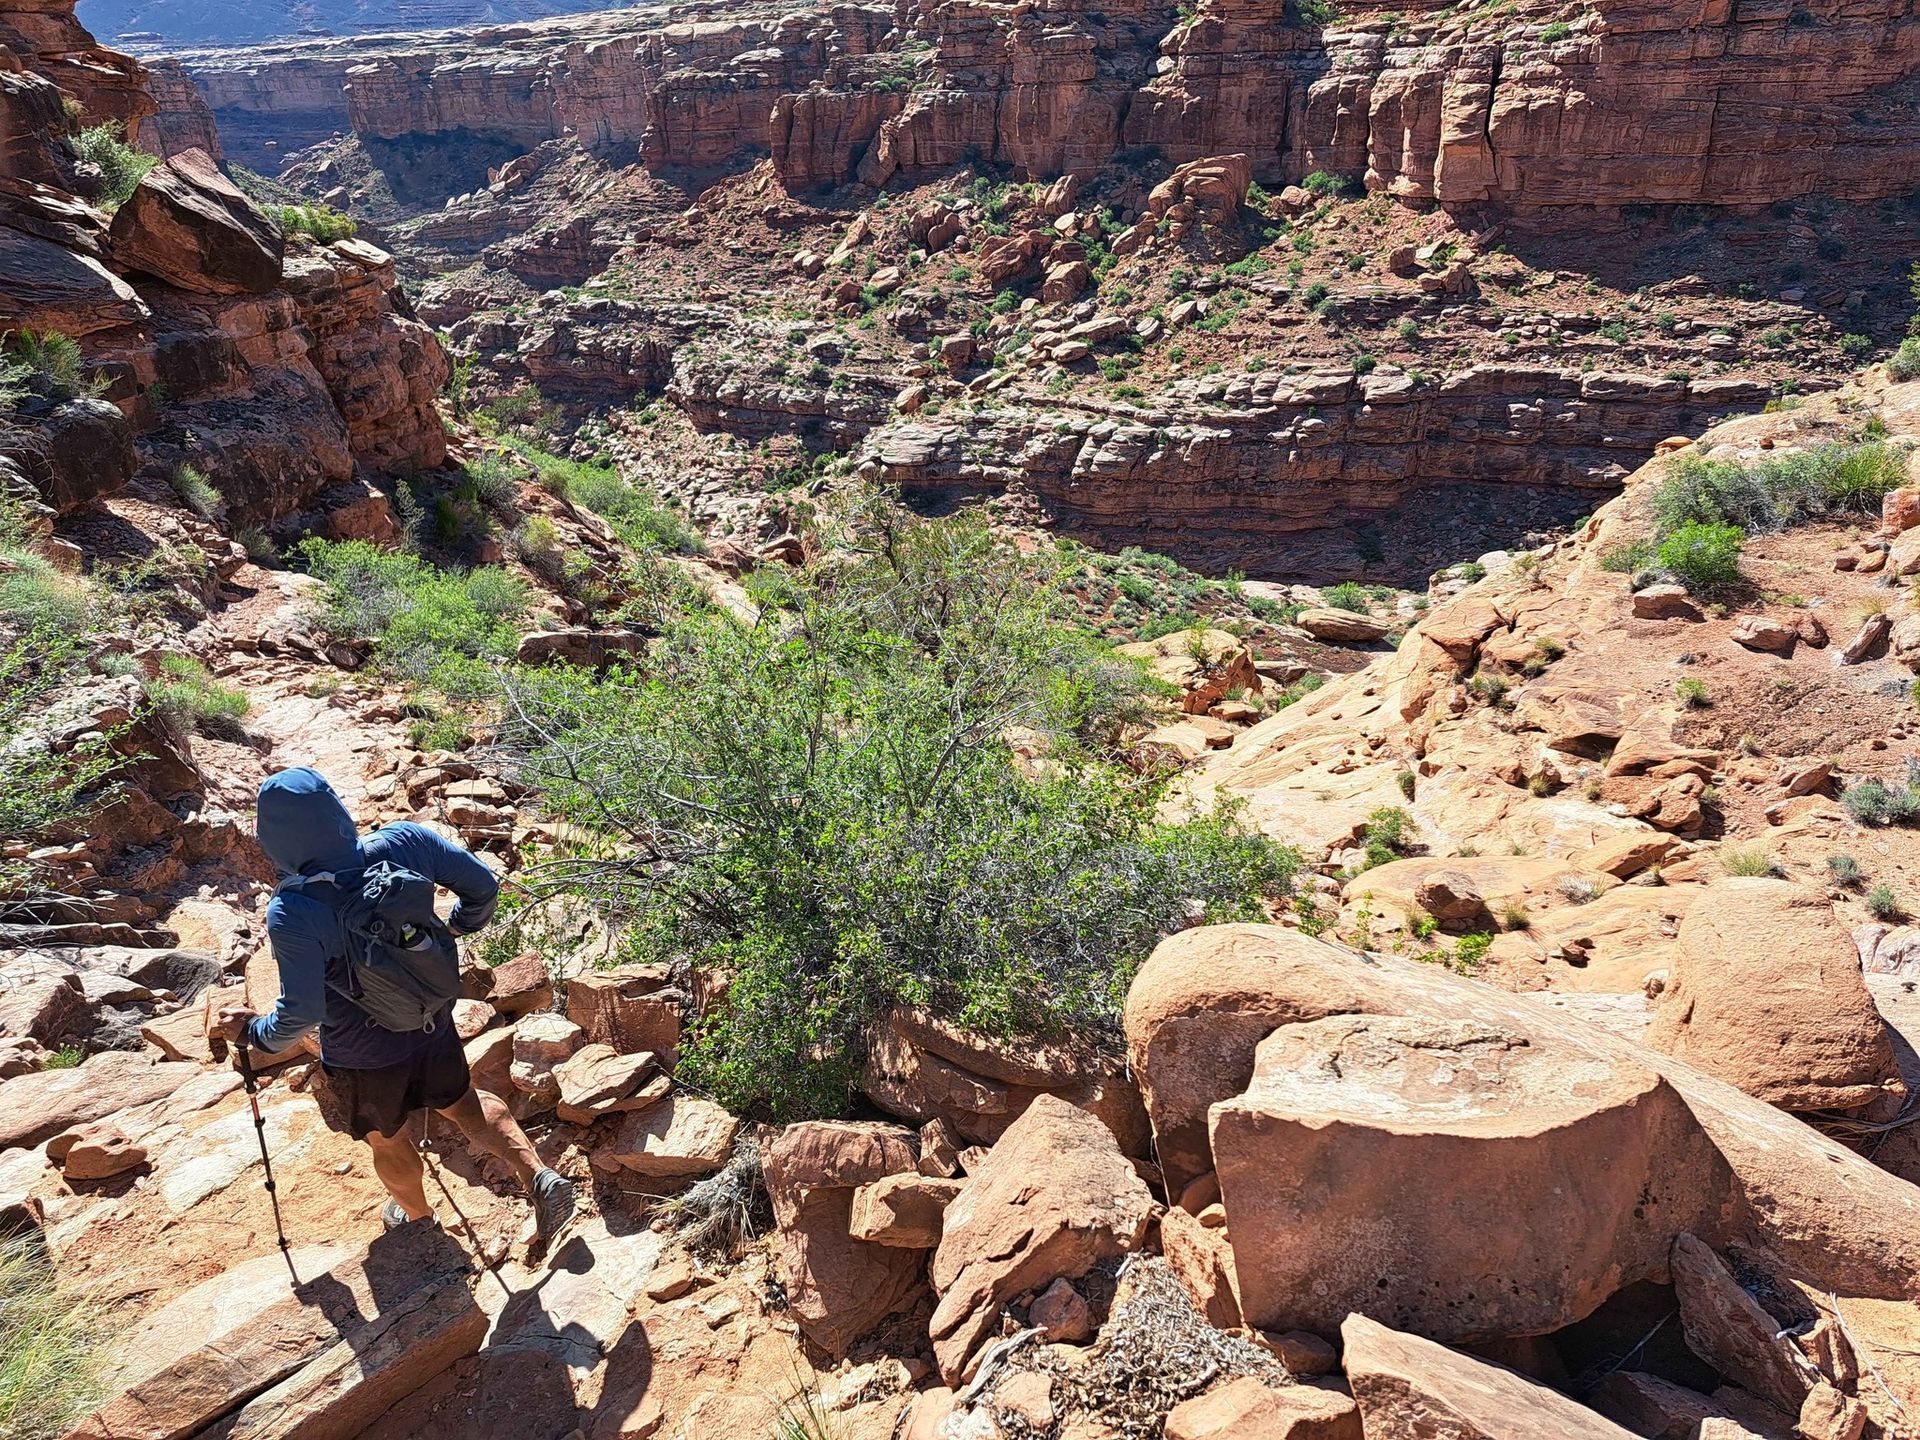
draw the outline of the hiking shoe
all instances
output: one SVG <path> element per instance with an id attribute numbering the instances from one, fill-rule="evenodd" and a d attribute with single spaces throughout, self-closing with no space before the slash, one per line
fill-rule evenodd
<path id="1" fill-rule="evenodd" d="M 536 1173 L 532 1185 L 532 1197 L 536 1223 L 536 1244 L 549 1251 L 574 1218 L 576 1206 L 576 1191 L 573 1183 L 552 1168 L 544 1168 Z"/>
<path id="2" fill-rule="evenodd" d="M 430 1213 L 417 1222 L 410 1220 L 398 1202 L 390 1199 L 383 1208 L 382 1219 L 385 1230 L 389 1233 L 409 1224 L 422 1223 L 437 1227 L 437 1219 Z"/>

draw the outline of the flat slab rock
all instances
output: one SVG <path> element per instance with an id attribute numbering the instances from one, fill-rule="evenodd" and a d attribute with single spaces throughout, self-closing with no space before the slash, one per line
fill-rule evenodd
<path id="1" fill-rule="evenodd" d="M 1567 1398 L 1516 1373 L 1413 1335 L 1393 1330 L 1357 1314 L 1341 1326 L 1346 1371 L 1368 1440 L 1517 1440 L 1634 1440 L 1632 1433 Z"/>
<path id="2" fill-rule="evenodd" d="M 70 1128 L 167 1096 L 201 1072 L 197 1065 L 173 1062 L 157 1062 L 150 1056 L 131 1052 L 109 1051 L 90 1057 L 79 1066 L 18 1076 L 0 1084 L 0 1150 L 36 1145 Z"/>
<path id="3" fill-rule="evenodd" d="M 480 1347 L 487 1319 L 470 1292 L 465 1253 L 442 1231 L 408 1227 L 380 1237 L 359 1251 L 339 1246 L 300 1247 L 290 1257 L 302 1284 L 295 1290 L 281 1255 L 262 1255 L 200 1284 L 148 1315 L 112 1348 L 107 1400 L 70 1432 L 69 1440 L 174 1440 L 179 1437 L 261 1440 L 269 1436 L 352 1436 L 438 1370 Z"/>

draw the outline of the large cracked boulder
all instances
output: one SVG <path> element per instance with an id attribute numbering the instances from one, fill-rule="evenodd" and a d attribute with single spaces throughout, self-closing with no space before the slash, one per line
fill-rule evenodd
<path id="1" fill-rule="evenodd" d="M 1309 1025 L 1331 1015 L 1477 1023 L 1539 1051 L 1553 1065 L 1574 1061 L 1606 1080 L 1585 1111 L 1582 1096 L 1543 1097 L 1574 1127 L 1619 1125 L 1613 1100 L 1640 1070 L 1653 1072 L 1679 1099 L 1671 1108 L 1659 1086 L 1641 1092 L 1654 1110 L 1672 1115 L 1671 1128 L 1647 1125 L 1647 1153 L 1595 1151 L 1579 1154 L 1568 1177 L 1539 1170 L 1502 1175 L 1478 1199 L 1480 1229 L 1534 1225 L 1536 1205 L 1551 1219 L 1560 1200 L 1545 1184 L 1573 1183 L 1603 1206 L 1584 1217 L 1591 1232 L 1620 1237 L 1618 1285 L 1646 1260 L 1646 1241 L 1657 1230 L 1669 1243 L 1682 1233 L 1840 1300 L 1858 1342 L 1913 1351 L 1915 1305 L 1920 1303 L 1920 1191 L 1789 1115 L 1668 1056 L 1535 1000 L 1388 955 L 1359 956 L 1272 925 L 1197 928 L 1163 942 L 1137 976 L 1127 1009 L 1129 1043 L 1165 1149 L 1162 1124 L 1236 1105 L 1253 1080 L 1253 1063 L 1213 1064 L 1204 1040 L 1212 1028 L 1248 1054 L 1247 1029 L 1283 1030 L 1290 1012 Z M 1180 1192 L 1178 1205 L 1208 1237 L 1229 1236 L 1225 1266 L 1237 1270 L 1242 1243 L 1235 1201 L 1248 1187 L 1204 1177 Z M 1435 1068 L 1428 1091 L 1364 1065 L 1355 1075 L 1356 1092 L 1382 1091 L 1396 1108 L 1379 1129 L 1403 1124 L 1409 1101 L 1426 1100 L 1450 1126 L 1464 1124 L 1439 1098 L 1440 1077 L 1469 1091 L 1482 1085 L 1481 1071 L 1463 1077 Z M 1449 1193 L 1449 1170 L 1402 1173 L 1394 1186 L 1375 1175 L 1352 1198 L 1357 1205 L 1434 1203 L 1473 1213 Z M 1454 1334 L 1480 1327 L 1473 1313 L 1485 1308 L 1488 1332 L 1512 1323 L 1519 1300 L 1446 1277 L 1457 1306 L 1447 1323 Z M 1384 1273 L 1331 1269 L 1314 1273 L 1315 1302 L 1334 1312 L 1336 1280 L 1354 1284 L 1346 1308 L 1376 1315 Z M 1642 1212 L 1640 1194 L 1607 1189 L 1585 1172 L 1624 1165 L 1660 1178 L 1652 1193 L 1664 1213 Z M 1603 1293 L 1605 1279 L 1548 1272 L 1540 1295 Z M 1557 1131 L 1516 1112 L 1505 1123 L 1547 1150 L 1562 1142 Z M 1270 1071 L 1263 1079 L 1302 1103 L 1312 1087 L 1337 1098 L 1324 1079 L 1296 1090 Z M 1337 1243 L 1341 1206 L 1312 1221 Z M 1330 1123 L 1366 1127 L 1344 1101 L 1331 1111 Z M 1455 1143 L 1467 1154 L 1491 1140 L 1468 1129 Z M 1275 1129 L 1275 1146 L 1304 1127 L 1283 1115 Z M 1163 1055 L 1164 1032 L 1175 1026 L 1187 1043 Z M 1292 1163 L 1281 1156 L 1275 1173 L 1283 1184 Z M 1601 1252 L 1583 1247 L 1574 1257 L 1586 1264 Z M 1609 1059 L 1618 1069 L 1592 1068 L 1594 1056 Z M 1386 1145 L 1399 1138 L 1386 1132 L 1371 1143 Z M 1665 1262 L 1646 1278 L 1665 1281 Z M 1209 967 L 1211 954 L 1233 962 Z"/>
<path id="2" fill-rule="evenodd" d="M 279 228 L 222 174 L 205 151 L 191 149 L 153 168 L 115 213 L 109 236 L 114 259 L 125 269 L 149 275 L 181 290 L 210 295 L 263 294 L 281 285 L 284 239 Z"/>
<path id="3" fill-rule="evenodd" d="M 914 1174 L 918 1149 L 907 1131 L 894 1126 L 864 1122 L 813 1121 L 789 1126 L 766 1150 L 763 1169 L 779 1230 L 781 1256 L 792 1312 L 806 1338 L 830 1354 L 841 1355 L 850 1344 L 906 1304 L 920 1286 L 923 1252 L 860 1239 L 852 1233 L 856 1192 L 889 1176 Z"/>
<path id="4" fill-rule="evenodd" d="M 1765 878 L 1730 878 L 1714 885 L 1692 903 L 1680 927 L 1678 955 L 1671 967 L 1668 989 L 1646 1036 L 1647 1043 L 1784 1110 L 1805 1111 L 1853 1108 L 1903 1090 L 1891 1041 L 1862 976 L 1858 948 L 1824 896 L 1804 886 Z"/>
<path id="5" fill-rule="evenodd" d="M 1436 1339 L 1461 1342 L 1549 1332 L 1586 1316 L 1623 1285 L 1664 1276 L 1671 1234 L 1699 1214 L 1704 1200 L 1695 1177 L 1712 1161 L 1673 1089 L 1652 1069 L 1496 1018 L 1357 1014 L 1287 1025 L 1260 1044 L 1247 1090 L 1212 1107 L 1211 1135 L 1242 1314 L 1255 1327 L 1332 1334 L 1352 1310 Z"/>
<path id="6" fill-rule="evenodd" d="M 941 1374 L 952 1385 L 966 1376 L 983 1345 L 992 1338 L 1004 1304 L 1026 1292 L 1043 1289 L 1056 1279 L 1082 1277 L 1100 1261 L 1125 1254 L 1141 1245 L 1155 1206 L 1150 1192 L 1118 1147 L 1110 1130 L 1087 1112 L 1058 1097 L 1044 1094 L 1008 1129 L 945 1212 L 941 1241 L 932 1259 L 931 1278 L 940 1299 L 929 1326 Z"/>

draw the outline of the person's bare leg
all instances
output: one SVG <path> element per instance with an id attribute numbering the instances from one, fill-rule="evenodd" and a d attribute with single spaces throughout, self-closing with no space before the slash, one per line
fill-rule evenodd
<path id="1" fill-rule="evenodd" d="M 376 1132 L 368 1134 L 367 1142 L 372 1151 L 375 1171 L 387 1192 L 411 1220 L 419 1220 L 433 1213 L 425 1197 L 423 1163 L 405 1127 L 393 1137 L 384 1137 Z"/>
<path id="2" fill-rule="evenodd" d="M 470 1086 L 461 1099 L 438 1112 L 452 1121 L 474 1147 L 508 1165 L 522 1188 L 530 1187 L 542 1164 L 530 1140 L 498 1097 Z"/>

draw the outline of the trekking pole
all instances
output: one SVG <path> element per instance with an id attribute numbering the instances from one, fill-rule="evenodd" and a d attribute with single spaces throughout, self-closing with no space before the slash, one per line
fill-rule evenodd
<path id="1" fill-rule="evenodd" d="M 269 1196 L 273 1213 L 278 1246 L 286 1261 L 293 1284 L 297 1287 L 300 1282 L 291 1257 L 289 1240 L 285 1232 L 265 1132 L 265 1121 L 258 1102 L 258 1082 L 250 1058 L 250 1046 L 244 1039 L 237 1043 L 238 1063 L 249 1102 L 259 1144 L 264 1172 L 264 1187 Z"/>

